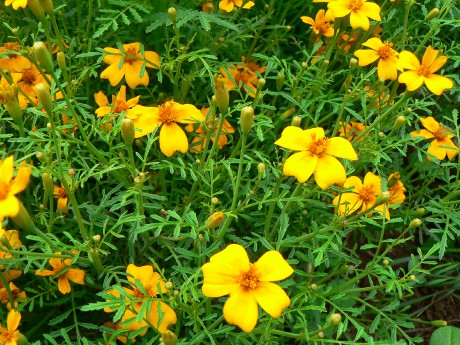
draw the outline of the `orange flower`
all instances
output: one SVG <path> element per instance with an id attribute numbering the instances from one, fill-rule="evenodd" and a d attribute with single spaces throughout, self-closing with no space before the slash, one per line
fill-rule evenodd
<path id="1" fill-rule="evenodd" d="M 71 290 L 71 286 L 69 280 L 73 282 L 81 285 L 85 285 L 84 279 L 85 275 L 85 271 L 81 269 L 68 268 L 71 266 L 72 259 L 50 258 L 49 262 L 53 268 L 53 270 L 47 270 L 37 269 L 35 274 L 41 276 L 58 276 L 58 287 L 59 291 L 63 294 L 68 294 Z M 62 252 L 57 252 L 54 254 L 60 255 Z"/>
<path id="2" fill-rule="evenodd" d="M 11 72 L 22 72 L 22 70 L 30 68 L 32 65 L 28 59 L 21 55 L 20 51 L 20 47 L 18 42 L 8 42 L 4 43 L 3 47 L 0 47 L 0 53 L 7 53 L 8 59 L 4 58 L 0 58 L 0 69 L 7 70 Z M 8 54 L 9 50 L 12 52 Z"/>
<path id="3" fill-rule="evenodd" d="M 235 6 L 245 8 L 243 9 L 248 9 L 254 6 L 256 4 L 252 1 L 247 1 L 243 6 L 243 0 L 221 0 L 219 4 L 219 8 L 224 11 L 229 12 L 233 11 L 233 10 Z"/>
<path id="4" fill-rule="evenodd" d="M 54 187 L 54 193 L 53 191 L 54 198 L 58 199 L 57 206 L 57 211 L 65 213 L 66 211 L 67 213 L 68 195 L 66 190 L 61 183 L 61 187 L 55 186 Z"/>
<path id="5" fill-rule="evenodd" d="M 101 91 L 94 94 L 95 101 L 100 106 L 96 111 L 97 117 L 102 117 L 111 114 L 120 114 L 124 112 L 127 112 L 138 103 L 140 96 L 135 97 L 130 99 L 126 102 L 126 86 L 122 85 L 119 92 L 116 97 L 112 94 L 112 103 L 110 104 L 105 94 Z"/>
<path id="6" fill-rule="evenodd" d="M 304 23 L 308 24 L 312 27 L 313 31 L 316 35 L 323 35 L 327 37 L 334 37 L 334 28 L 333 24 L 334 18 L 331 11 L 329 9 L 327 12 L 323 9 L 320 9 L 316 15 L 315 20 L 311 17 L 305 16 L 299 17 Z"/>
<path id="7" fill-rule="evenodd" d="M 354 138 L 355 138 L 363 131 L 368 127 L 359 122 L 350 121 L 350 123 L 346 124 L 344 122 L 340 122 L 339 133 L 340 137 L 346 137 L 347 140 L 351 142 Z M 357 142 L 361 142 L 364 138 L 360 138 Z"/>
<path id="8" fill-rule="evenodd" d="M 389 191 L 391 196 L 387 203 L 386 202 L 387 206 L 396 205 L 401 205 L 404 200 L 405 200 L 405 196 L 404 193 L 406 190 L 403 184 L 399 179 L 399 173 L 392 173 L 388 178 L 389 187 L 388 190 Z M 394 184 L 390 186 L 390 183 L 394 183 Z"/>
<path id="9" fill-rule="evenodd" d="M 225 80 L 228 89 L 230 90 L 238 88 L 242 85 L 245 91 L 248 92 L 251 97 L 255 97 L 257 89 L 255 85 L 258 81 L 257 75 L 251 71 L 247 69 L 242 65 L 230 65 L 230 68 L 226 69 L 222 67 L 220 71 Z"/>
<path id="10" fill-rule="evenodd" d="M 18 345 L 20 337 L 20 333 L 18 329 L 19 324 L 21 319 L 21 314 L 13 309 L 9 311 L 7 318 L 7 324 L 6 328 L 0 325 L 0 343 L 4 345 Z"/>
<path id="11" fill-rule="evenodd" d="M 355 29 L 360 27 L 364 30 L 368 30 L 370 25 L 369 18 L 380 21 L 381 20 L 380 13 L 380 7 L 376 4 L 372 2 L 368 2 L 367 0 L 336 0 L 328 3 L 328 8 L 332 10 L 335 18 L 340 18 L 349 15 L 351 28 Z"/>
<path id="12" fill-rule="evenodd" d="M 11 301 L 9 297 L 8 289 L 5 287 L 0 287 L 0 302 L 4 304 L 7 304 L 7 309 L 10 310 L 17 307 L 19 303 L 25 300 L 27 296 L 25 291 L 21 291 L 14 283 L 10 282 L 9 285 L 9 291 L 10 291 L 13 298 L 13 306 L 11 305 Z"/>
<path id="13" fill-rule="evenodd" d="M 397 78 L 398 56 L 398 52 L 392 49 L 393 44 L 388 42 L 383 43 L 379 38 L 373 37 L 364 42 L 362 45 L 372 49 L 362 49 L 355 51 L 354 55 L 359 58 L 359 66 L 366 66 L 378 60 L 378 77 L 384 80 L 394 80 Z"/>
<path id="14" fill-rule="evenodd" d="M 48 85 L 44 77 L 34 65 L 29 68 L 23 69 L 21 73 L 21 77 L 17 83 L 18 87 L 24 91 L 29 97 L 35 100 L 38 99 L 36 92 L 34 87 L 37 85 L 42 83 Z M 50 79 L 51 79 L 51 75 L 45 75 Z"/>
<path id="15" fill-rule="evenodd" d="M 142 75 L 141 71 L 144 65 L 149 68 L 159 68 L 160 64 L 160 59 L 158 54 L 152 51 L 144 51 L 144 55 L 141 54 L 139 41 L 134 43 L 123 45 L 123 51 L 115 48 L 108 47 L 104 48 L 105 52 L 110 53 L 105 55 L 103 59 L 104 62 L 109 64 L 110 66 L 103 71 L 100 76 L 103 79 L 109 79 L 112 86 L 116 85 L 125 77 L 126 82 L 130 88 L 135 88 L 139 85 L 147 86 L 149 82 L 149 75 L 145 69 Z"/>
<path id="16" fill-rule="evenodd" d="M 244 68 L 249 71 L 247 72 L 253 72 L 251 73 L 256 74 L 256 72 L 258 72 L 262 75 L 265 71 L 267 67 L 268 66 L 260 66 L 253 61 L 246 61 L 246 57 L 242 55 L 241 60 L 245 65 L 244 64 Z"/>

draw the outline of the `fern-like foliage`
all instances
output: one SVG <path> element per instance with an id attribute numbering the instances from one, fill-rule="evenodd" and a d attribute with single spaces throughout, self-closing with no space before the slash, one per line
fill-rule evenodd
<path id="1" fill-rule="evenodd" d="M 202 28 L 206 31 L 211 31 L 211 25 L 213 24 L 230 29 L 235 31 L 240 32 L 240 31 L 236 25 L 232 24 L 221 18 L 221 16 L 200 11 L 187 9 L 177 9 L 177 27 L 183 26 L 190 22 L 199 22 Z M 148 33 L 164 25 L 172 25 L 172 23 L 168 16 L 167 12 L 162 12 L 158 13 L 153 14 L 155 15 L 149 17 L 149 20 L 152 24 L 147 27 L 146 32 Z"/>
<path id="2" fill-rule="evenodd" d="M 150 9 L 140 4 L 131 1 L 109 0 L 110 8 L 99 9 L 100 16 L 95 19 L 102 24 L 93 35 L 93 39 L 102 36 L 105 32 L 111 28 L 114 31 L 118 29 L 120 21 L 128 26 L 133 22 L 137 23 L 141 23 L 143 19 L 139 12 L 146 14 L 150 13 Z"/>

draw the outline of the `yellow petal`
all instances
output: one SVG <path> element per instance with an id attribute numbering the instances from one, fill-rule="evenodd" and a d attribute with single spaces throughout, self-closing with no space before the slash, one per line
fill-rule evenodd
<path id="1" fill-rule="evenodd" d="M 234 7 L 234 3 L 226 0 L 221 0 L 219 4 L 219 8 L 227 12 L 232 12 L 232 11 Z"/>
<path id="2" fill-rule="evenodd" d="M 100 74 L 101 79 L 107 79 L 111 82 L 109 83 L 113 86 L 116 86 L 121 80 L 124 76 L 125 73 L 123 68 L 119 69 L 117 64 L 112 64 L 103 71 L 102 70 L 101 76 Z"/>
<path id="3" fill-rule="evenodd" d="M 318 158 L 316 155 L 312 155 L 307 151 L 303 151 L 294 154 L 289 157 L 284 164 L 283 169 L 283 173 L 287 176 L 292 176 L 296 177 L 299 182 L 302 183 L 306 181 L 310 177 L 314 171 L 317 165 Z"/>
<path id="4" fill-rule="evenodd" d="M 141 137 L 151 133 L 161 124 L 158 117 L 158 107 L 146 107 L 139 105 L 135 105 L 132 109 L 128 110 L 126 117 L 132 119 L 136 130 L 135 133 L 135 138 Z"/>
<path id="5" fill-rule="evenodd" d="M 429 66 L 435 61 L 439 51 L 432 48 L 434 47 L 430 46 L 432 45 L 428 46 L 422 58 L 422 64 L 426 66 Z"/>
<path id="6" fill-rule="evenodd" d="M 14 173 L 14 156 L 10 156 L 1 161 L 0 172 L 0 181 L 7 185 L 9 185 Z"/>
<path id="7" fill-rule="evenodd" d="M 358 194 L 354 193 L 344 193 L 334 198 L 333 203 L 337 208 L 337 214 L 342 215 L 348 215 L 355 212 L 357 210 L 361 207 L 362 203 L 361 199 L 360 199 Z"/>
<path id="8" fill-rule="evenodd" d="M 0 200 L 0 217 L 14 217 L 18 214 L 20 209 L 20 205 L 19 201 L 14 195 L 10 194 L 8 194 L 4 199 Z"/>
<path id="9" fill-rule="evenodd" d="M 56 274 L 56 272 L 49 270 L 41 270 L 37 269 L 35 272 L 36 275 L 41 276 L 52 276 Z"/>
<path id="10" fill-rule="evenodd" d="M 438 160 L 442 160 L 446 157 L 447 153 L 445 148 L 440 147 L 440 145 L 439 141 L 435 140 L 433 140 L 427 151 L 427 153 L 432 155 L 436 157 Z"/>
<path id="11" fill-rule="evenodd" d="M 418 136 L 423 137 L 429 139 L 434 137 L 433 133 L 427 130 L 423 129 L 421 129 L 420 132 L 414 131 L 410 133 L 413 136 Z"/>
<path id="12" fill-rule="evenodd" d="M 355 51 L 354 54 L 359 60 L 359 66 L 366 66 L 374 62 L 380 58 L 380 56 L 378 52 L 374 50 L 365 49 L 362 49 Z"/>
<path id="13" fill-rule="evenodd" d="M 313 18 L 306 16 L 301 16 L 300 18 L 303 22 L 312 26 L 315 26 L 316 24 L 314 20 L 313 19 Z"/>
<path id="14" fill-rule="evenodd" d="M 408 90 L 411 91 L 417 90 L 420 86 L 421 87 L 424 81 L 424 77 L 418 74 L 419 73 L 415 70 L 411 70 L 401 73 L 398 79 L 399 82 L 402 83 L 406 84 Z"/>
<path id="15" fill-rule="evenodd" d="M 150 308 L 150 312 L 147 318 L 150 323 L 161 333 L 165 333 L 169 326 L 174 324 L 177 322 L 177 318 L 176 314 L 172 308 L 164 302 L 160 301 L 153 301 Z M 160 310 L 163 315 L 160 323 Z"/>
<path id="16" fill-rule="evenodd" d="M 380 59 L 378 65 L 378 76 L 380 79 L 387 80 L 396 80 L 397 76 L 397 72 L 398 60 L 396 57 L 390 57 L 386 59 Z"/>
<path id="17" fill-rule="evenodd" d="M 126 272 L 129 275 L 127 280 L 134 284 L 134 283 L 137 278 L 141 282 L 143 286 L 145 286 L 152 280 L 153 276 L 153 267 L 149 265 L 141 266 L 139 267 L 133 264 L 129 264 L 127 267 Z"/>
<path id="18" fill-rule="evenodd" d="M 112 65 L 113 64 L 118 65 L 120 61 L 122 58 L 122 54 L 120 50 L 115 48 L 107 47 L 103 49 L 105 50 L 104 51 L 114 54 L 108 54 L 104 56 L 103 61 L 108 64 Z"/>
<path id="19" fill-rule="evenodd" d="M 258 314 L 258 305 L 252 289 L 238 289 L 229 297 L 224 306 L 223 311 L 224 317 L 227 322 L 232 325 L 236 325 L 241 328 L 244 332 L 249 333 L 253 330 L 257 322 Z"/>
<path id="20" fill-rule="evenodd" d="M 202 287 L 202 291 L 205 296 L 210 297 L 219 297 L 227 295 L 231 293 L 240 287 L 238 280 L 240 276 L 240 272 L 236 272 L 233 270 L 228 270 L 228 265 L 224 266 L 220 264 L 214 263 L 207 263 L 201 267 L 202 269 L 204 277 L 204 281 Z"/>
<path id="21" fill-rule="evenodd" d="M 325 189 L 334 184 L 338 184 L 340 185 L 344 183 L 346 179 L 346 173 L 344 168 L 340 161 L 335 158 L 331 156 L 326 154 L 319 158 L 317 164 L 316 168 L 314 172 L 315 180 L 318 185 L 321 189 Z"/>
<path id="22" fill-rule="evenodd" d="M 174 112 L 175 117 L 175 121 L 181 123 L 191 123 L 199 121 L 205 122 L 205 118 L 204 116 L 198 108 L 191 104 L 184 104 L 174 103 L 173 107 L 172 112 Z"/>
<path id="23" fill-rule="evenodd" d="M 308 149 L 308 145 L 311 140 L 307 133 L 299 127 L 293 126 L 288 126 L 282 131 L 281 138 L 276 141 L 275 144 L 282 147 L 292 150 L 303 151 Z"/>
<path id="24" fill-rule="evenodd" d="M 420 120 L 423 126 L 428 130 L 433 133 L 437 132 L 439 129 L 439 123 L 432 117 L 431 116 L 424 118 L 420 118 Z M 425 136 L 426 138 L 430 138 L 434 136 L 427 137 L 429 136 Z"/>
<path id="25" fill-rule="evenodd" d="M 344 138 L 339 137 L 335 137 L 329 139 L 327 148 L 326 153 L 335 157 L 344 158 L 357 161 L 358 157 L 352 145 L 349 141 Z"/>
<path id="26" fill-rule="evenodd" d="M 70 283 L 69 282 L 65 275 L 63 275 L 58 278 L 58 287 L 59 291 L 63 294 L 67 294 L 70 293 L 71 289 Z"/>
<path id="27" fill-rule="evenodd" d="M 289 307 L 290 303 L 290 299 L 284 290 L 276 284 L 268 282 L 258 282 L 257 286 L 254 290 L 254 295 L 258 303 L 259 303 L 263 310 L 273 317 L 276 318 L 280 317 L 283 309 Z"/>
<path id="28" fill-rule="evenodd" d="M 434 73 L 440 69 L 447 61 L 447 56 L 441 56 L 434 61 L 429 68 L 430 73 Z"/>
<path id="29" fill-rule="evenodd" d="M 444 147 L 445 146 L 447 146 L 450 148 L 446 148 L 447 155 L 450 161 L 451 160 L 459 153 L 459 150 L 452 141 L 453 140 L 447 139 L 446 138 L 443 142 Z"/>
<path id="30" fill-rule="evenodd" d="M 29 183 L 30 179 L 30 176 L 32 168 L 30 167 L 20 167 L 18 173 L 14 179 L 14 180 L 10 188 L 10 193 L 13 194 L 17 194 L 25 189 Z"/>
<path id="31" fill-rule="evenodd" d="M 371 2 L 365 2 L 361 8 L 360 11 L 370 18 L 379 21 L 381 21 L 380 10 L 381 10 L 379 6 L 375 3 Z"/>
<path id="32" fill-rule="evenodd" d="M 328 4 L 328 8 L 332 10 L 334 17 L 337 18 L 343 17 L 349 14 L 351 11 L 347 6 L 347 4 L 343 1 L 333 1 L 329 3 Z"/>
<path id="33" fill-rule="evenodd" d="M 259 281 L 278 281 L 286 278 L 290 276 L 294 271 L 293 269 L 278 251 L 269 251 L 264 253 L 254 265 L 258 273 L 260 273 Z"/>
<path id="34" fill-rule="evenodd" d="M 246 251 L 241 245 L 237 244 L 230 244 L 222 251 L 213 255 L 210 259 L 210 263 L 218 264 L 224 266 L 226 270 L 235 274 L 240 274 L 240 273 L 249 269 L 250 265 L 249 259 Z"/>
<path id="35" fill-rule="evenodd" d="M 363 46 L 368 47 L 374 50 L 378 51 L 380 47 L 384 46 L 383 45 L 382 41 L 378 38 L 376 37 L 375 37 L 368 39 L 366 42 L 362 43 Z"/>
<path id="36" fill-rule="evenodd" d="M 369 172 L 365 175 L 364 179 L 363 184 L 364 187 L 368 186 L 373 185 L 374 195 L 376 196 L 380 194 L 381 192 L 381 178 L 371 172 Z"/>
<path id="37" fill-rule="evenodd" d="M 418 70 L 420 66 L 420 63 L 417 57 L 412 53 L 408 51 L 404 51 L 399 54 L 399 63 L 401 68 L 413 70 Z"/>
<path id="38" fill-rule="evenodd" d="M 85 271 L 81 269 L 76 269 L 70 268 L 65 274 L 67 278 L 73 282 L 81 285 L 85 285 L 84 279 L 85 275 Z"/>
<path id="39" fill-rule="evenodd" d="M 126 102 L 126 86 L 124 85 L 122 85 L 116 97 L 116 100 L 119 101 Z"/>
<path id="40" fill-rule="evenodd" d="M 174 151 L 179 151 L 183 153 L 187 152 L 188 148 L 188 142 L 187 137 L 183 130 L 174 122 L 169 123 L 165 124 L 161 127 L 159 136 L 160 146 L 161 151 L 168 157 L 170 157 L 176 152 Z"/>
<path id="41" fill-rule="evenodd" d="M 248 9 L 254 6 L 256 4 L 252 1 L 248 1 L 243 7 L 244 9 Z"/>
<path id="42" fill-rule="evenodd" d="M 151 51 L 145 51 L 145 53 L 146 67 L 159 69 L 160 64 L 160 59 L 159 55 L 155 52 Z"/>
<path id="43" fill-rule="evenodd" d="M 351 12 L 350 15 L 350 24 L 353 29 L 361 28 L 366 31 L 369 29 L 370 23 L 368 18 L 362 11 L 358 11 L 356 12 Z"/>
<path id="44" fill-rule="evenodd" d="M 14 310 L 10 310 L 7 317 L 7 328 L 10 333 L 12 333 L 17 330 L 18 327 L 21 319 L 21 315 L 20 312 Z"/>
<path id="45" fill-rule="evenodd" d="M 427 87 L 430 91 L 437 95 L 441 95 L 444 90 L 453 88 L 454 84 L 452 80 L 451 79 L 444 76 L 433 74 L 429 74 L 431 75 L 426 76 L 424 80 Z"/>
<path id="46" fill-rule="evenodd" d="M 104 107 L 108 105 L 109 103 L 107 96 L 101 91 L 98 91 L 100 92 L 94 94 L 94 98 L 96 103 L 97 103 L 99 107 Z"/>
<path id="47" fill-rule="evenodd" d="M 142 77 L 140 77 L 140 73 L 142 66 L 143 62 L 141 60 L 137 60 L 130 63 L 126 63 L 123 65 L 125 76 L 126 82 L 130 88 L 134 89 L 139 85 L 147 86 L 149 82 L 149 77 L 147 72 L 145 69 Z"/>

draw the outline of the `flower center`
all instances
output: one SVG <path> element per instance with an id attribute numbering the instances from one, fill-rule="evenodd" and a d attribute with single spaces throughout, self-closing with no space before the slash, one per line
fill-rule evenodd
<path id="1" fill-rule="evenodd" d="M 440 126 L 438 130 L 432 134 L 434 135 L 434 136 L 437 141 L 444 141 L 449 136 L 444 132 L 450 132 L 445 128 Z"/>
<path id="2" fill-rule="evenodd" d="M 257 287 L 257 283 L 260 277 L 260 274 L 256 272 L 255 268 L 254 268 L 253 264 L 250 264 L 250 267 L 248 271 L 241 273 L 241 275 L 239 281 L 240 285 L 248 289 L 253 289 Z"/>
<path id="3" fill-rule="evenodd" d="M 427 66 L 423 64 L 422 63 L 418 69 L 418 75 L 421 76 L 427 77 L 431 74 L 429 66 Z"/>
<path id="4" fill-rule="evenodd" d="M 18 338 L 16 335 L 17 331 L 15 330 L 11 332 L 9 330 L 5 329 L 2 332 L 1 336 L 0 334 L 0 341 L 2 344 L 11 343 L 16 343 L 16 341 Z"/>
<path id="5" fill-rule="evenodd" d="M 349 0 L 347 7 L 352 11 L 355 12 L 359 10 L 360 10 L 363 5 L 363 1 L 361 0 Z"/>
<path id="6" fill-rule="evenodd" d="M 33 85 L 36 80 L 36 76 L 33 71 L 29 70 L 25 70 L 22 72 L 22 76 L 21 80 L 25 83 L 31 85 Z"/>
<path id="7" fill-rule="evenodd" d="M 0 181 L 0 200 L 4 200 L 8 196 L 9 190 L 9 185 L 4 182 L 5 181 Z"/>
<path id="8" fill-rule="evenodd" d="M 116 100 L 114 105 L 113 108 L 112 112 L 115 113 L 120 113 L 128 109 L 128 107 L 125 101 L 121 100 Z"/>
<path id="9" fill-rule="evenodd" d="M 392 49 L 393 43 L 391 43 L 385 42 L 384 45 L 379 48 L 378 52 L 380 56 L 380 58 L 384 60 L 392 56 Z"/>
<path id="10" fill-rule="evenodd" d="M 159 120 L 163 123 L 169 123 L 175 121 L 176 117 L 176 116 L 173 110 L 174 103 L 168 103 L 170 104 L 165 104 L 158 107 L 159 113 Z"/>
<path id="11" fill-rule="evenodd" d="M 68 196 L 67 192 L 66 192 L 65 188 L 59 188 L 56 194 L 56 197 L 59 198 L 67 198 Z"/>
<path id="12" fill-rule="evenodd" d="M 374 185 L 372 184 L 368 184 L 370 185 L 365 186 L 360 190 L 359 195 L 359 199 L 362 200 L 363 203 L 369 203 L 375 199 L 375 194 Z"/>
<path id="13" fill-rule="evenodd" d="M 130 46 L 126 51 L 125 49 L 125 53 L 131 55 L 135 55 L 135 57 L 138 53 L 136 49 L 137 48 Z M 125 63 L 129 63 L 130 64 L 136 60 L 137 60 L 136 58 L 132 57 L 125 57 L 124 60 Z"/>
<path id="14" fill-rule="evenodd" d="M 328 138 L 324 137 L 323 138 L 314 140 L 310 143 L 309 148 L 308 150 L 314 155 L 320 157 L 325 154 L 328 146 L 329 142 Z"/>
<path id="15" fill-rule="evenodd" d="M 238 72 L 240 73 L 236 74 L 234 78 L 237 85 L 239 85 L 240 80 L 241 81 L 243 85 L 248 83 L 251 76 L 248 73 L 244 72 Z"/>

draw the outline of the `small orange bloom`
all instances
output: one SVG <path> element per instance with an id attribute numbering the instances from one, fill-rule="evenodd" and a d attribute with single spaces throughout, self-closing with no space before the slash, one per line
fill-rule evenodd
<path id="1" fill-rule="evenodd" d="M 11 304 L 11 300 L 10 300 L 8 291 L 6 287 L 0 287 L 0 302 L 4 304 L 7 304 L 7 309 L 10 310 L 17 307 L 19 303 L 25 300 L 27 296 L 25 291 L 21 291 L 14 283 L 10 282 L 9 285 L 9 289 L 13 298 L 13 307 Z"/>
<path id="2" fill-rule="evenodd" d="M 304 23 L 308 24 L 312 27 L 313 31 L 316 35 L 323 35 L 327 37 L 334 37 L 334 28 L 333 24 L 334 18 L 331 11 L 325 11 L 324 9 L 320 9 L 316 15 L 315 20 L 311 17 L 305 16 L 299 17 Z"/>
<path id="3" fill-rule="evenodd" d="M 219 8 L 227 12 L 232 12 L 235 6 L 245 8 L 243 9 L 248 9 L 254 6 L 256 4 L 252 1 L 245 1 L 245 3 L 243 6 L 243 0 L 221 0 L 219 4 Z"/>
<path id="4" fill-rule="evenodd" d="M 138 104 L 140 96 L 132 98 L 127 101 L 126 98 L 126 86 L 122 85 L 119 92 L 116 96 L 112 94 L 112 103 L 110 104 L 106 95 L 101 91 L 94 94 L 95 101 L 100 106 L 96 111 L 97 117 L 102 117 L 111 114 L 120 114 L 124 112 L 128 112 L 133 107 Z"/>
<path id="5" fill-rule="evenodd" d="M 340 137 L 346 137 L 347 140 L 351 142 L 354 138 L 355 138 L 363 131 L 368 127 L 359 122 L 350 121 L 350 123 L 346 124 L 344 122 L 340 122 L 339 133 Z M 363 138 L 361 138 L 356 142 L 361 142 Z"/>
<path id="6" fill-rule="evenodd" d="M 18 42 L 8 42 L 4 43 L 3 47 L 0 47 L 0 53 L 7 53 L 8 59 L 4 58 L 0 58 L 0 69 L 7 70 L 11 72 L 22 72 L 22 70 L 30 68 L 32 65 L 28 59 L 21 55 L 20 50 L 21 49 Z"/>
<path id="7" fill-rule="evenodd" d="M 61 187 L 55 186 L 54 187 L 54 193 L 53 191 L 54 198 L 58 199 L 57 206 L 57 210 L 64 213 L 67 212 L 68 196 L 66 189 L 61 185 Z"/>
<path id="8" fill-rule="evenodd" d="M 255 85 L 257 84 L 258 78 L 256 74 L 246 68 L 246 66 L 240 65 L 230 65 L 230 68 L 226 69 L 224 68 L 220 68 L 220 71 L 225 80 L 227 87 L 230 90 L 238 88 L 242 86 L 245 91 L 248 92 L 251 97 L 255 97 L 257 89 Z"/>

